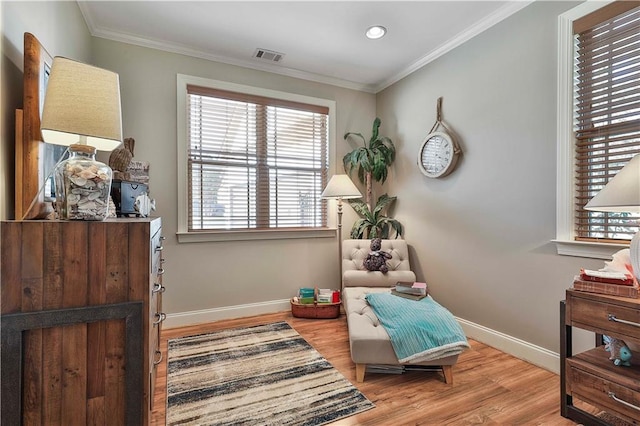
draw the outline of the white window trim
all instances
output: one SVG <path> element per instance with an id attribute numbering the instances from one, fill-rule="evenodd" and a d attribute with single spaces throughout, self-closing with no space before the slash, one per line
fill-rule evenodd
<path id="1" fill-rule="evenodd" d="M 557 173 L 556 239 L 552 240 L 555 244 L 559 255 L 564 255 L 604 259 L 611 259 L 612 254 L 624 248 L 628 248 L 629 244 L 617 244 L 575 241 L 574 218 L 574 211 L 575 187 L 574 183 L 575 167 L 573 159 L 575 150 L 573 131 L 573 91 L 574 59 L 573 22 L 582 17 L 609 4 L 612 0 L 587 1 L 568 11 L 558 17 L 558 51 L 557 100 Z"/>
<path id="2" fill-rule="evenodd" d="M 178 217 L 177 236 L 180 243 L 279 239 L 304 238 L 335 237 L 336 233 L 335 229 L 330 228 L 298 229 L 200 231 L 194 232 L 188 232 L 188 158 L 187 153 L 189 144 L 187 122 L 187 84 L 219 89 L 260 96 L 329 107 L 329 165 L 335 164 L 336 154 L 336 102 L 332 100 L 312 97 L 222 81 L 192 76 L 177 74 L 177 149 Z"/>

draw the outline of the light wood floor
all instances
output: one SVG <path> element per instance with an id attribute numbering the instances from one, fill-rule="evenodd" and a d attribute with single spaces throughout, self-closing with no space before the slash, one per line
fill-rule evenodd
<path id="1" fill-rule="evenodd" d="M 294 318 L 289 312 L 222 321 L 197 326 L 169 329 L 162 332 L 161 349 L 166 355 L 167 339 L 216 330 L 285 320 L 366 396 L 376 407 L 370 410 L 336 422 L 332 425 L 550 425 L 559 426 L 576 424 L 559 415 L 559 376 L 475 341 L 470 341 L 471 349 L 464 352 L 453 369 L 454 385 L 445 385 L 441 372 L 409 372 L 401 375 L 367 374 L 364 383 L 356 383 L 354 365 L 350 357 L 346 320 L 344 316 L 334 320 L 317 320 Z M 165 425 L 166 384 L 166 358 L 159 366 L 151 425 Z"/>

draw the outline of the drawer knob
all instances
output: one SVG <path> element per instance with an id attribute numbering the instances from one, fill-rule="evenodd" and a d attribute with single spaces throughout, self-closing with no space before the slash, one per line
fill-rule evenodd
<path id="1" fill-rule="evenodd" d="M 636 327 L 640 327 L 640 323 L 633 322 L 625 320 L 619 319 L 613 314 L 608 314 L 608 320 L 614 322 L 630 325 Z"/>
<path id="2" fill-rule="evenodd" d="M 159 283 L 155 283 L 153 289 L 152 288 L 152 293 L 159 293 L 157 292 L 164 293 L 166 289 L 166 288 Z"/>
<path id="3" fill-rule="evenodd" d="M 161 245 L 157 246 L 156 245 L 155 250 L 156 252 L 161 251 L 163 250 L 163 246 Z"/>
<path id="4" fill-rule="evenodd" d="M 157 365 L 161 363 L 163 359 L 163 353 L 161 351 L 157 350 L 156 349 L 155 354 L 157 357 L 159 354 L 159 358 L 152 363 L 155 365 Z"/>
<path id="5" fill-rule="evenodd" d="M 158 275 L 163 275 L 165 272 L 164 268 L 159 268 L 157 272 Z"/>
<path id="6" fill-rule="evenodd" d="M 615 393 L 611 392 L 608 392 L 608 396 L 615 401 L 630 408 L 635 410 L 640 411 L 640 407 L 625 401 L 616 397 Z"/>
<path id="7" fill-rule="evenodd" d="M 157 325 L 164 321 L 166 318 L 166 314 L 164 313 L 156 313 L 155 315 L 158 319 L 152 323 L 154 324 L 152 325 Z"/>

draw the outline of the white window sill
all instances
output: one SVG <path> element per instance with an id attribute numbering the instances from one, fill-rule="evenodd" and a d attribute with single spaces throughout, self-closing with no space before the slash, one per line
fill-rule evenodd
<path id="1" fill-rule="evenodd" d="M 617 244 L 563 240 L 557 240 L 552 240 L 556 245 L 558 255 L 563 255 L 579 257 L 593 258 L 611 260 L 613 254 L 624 248 L 629 248 L 629 244 Z"/>
<path id="2" fill-rule="evenodd" d="M 270 240 L 294 239 L 311 238 L 332 238 L 336 236 L 336 228 L 319 228 L 317 229 L 288 229 L 266 230 L 249 230 L 227 231 L 178 232 L 176 233 L 179 243 L 219 242 L 230 241 Z"/>

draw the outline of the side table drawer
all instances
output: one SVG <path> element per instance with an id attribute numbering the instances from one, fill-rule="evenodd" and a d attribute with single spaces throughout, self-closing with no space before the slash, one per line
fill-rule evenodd
<path id="1" fill-rule="evenodd" d="M 580 363 L 568 358 L 567 378 L 568 388 L 571 395 L 597 407 L 616 415 L 629 421 L 640 421 L 640 392 L 636 389 L 632 389 L 626 386 L 614 382 L 606 378 L 595 375 L 580 368 Z"/>
<path id="2" fill-rule="evenodd" d="M 640 335 L 640 310 L 617 305 L 610 303 L 604 303 L 579 297 L 571 296 L 570 314 L 567 319 L 569 324 L 604 334 L 610 334 L 616 337 L 621 338 L 638 339 Z"/>

